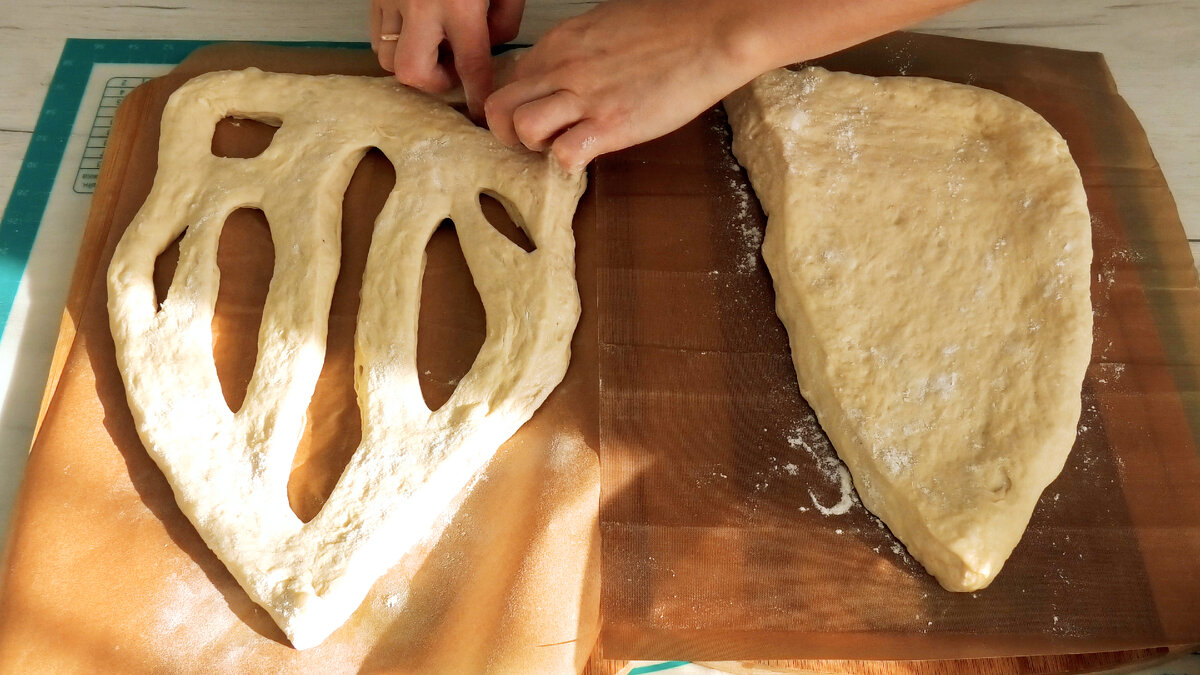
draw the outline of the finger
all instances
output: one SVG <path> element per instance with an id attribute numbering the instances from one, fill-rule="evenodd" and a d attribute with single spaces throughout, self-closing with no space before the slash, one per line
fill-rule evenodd
<path id="1" fill-rule="evenodd" d="M 434 61 L 421 77 L 406 76 L 404 80 L 397 74 L 396 79 L 403 84 L 425 91 L 438 93 L 445 92 L 454 87 L 457 81 L 452 69 L 446 65 Z M 400 72 L 401 69 L 411 67 L 406 63 L 400 63 L 404 56 L 401 51 L 402 47 L 397 47 L 395 72 Z"/>
<path id="2" fill-rule="evenodd" d="M 565 90 L 560 90 L 548 96 L 526 103 L 517 108 L 513 114 L 513 122 L 516 133 L 522 144 L 534 151 L 541 151 L 549 147 L 551 140 L 565 129 L 580 121 L 584 113 L 584 105 L 580 98 L 572 92 Z"/>
<path id="3" fill-rule="evenodd" d="M 381 33 L 381 11 L 378 5 L 378 0 L 373 0 L 370 4 L 368 11 L 368 35 L 372 51 L 378 54 L 380 41 L 379 36 Z"/>
<path id="4" fill-rule="evenodd" d="M 561 134 L 551 145 L 551 153 L 568 172 L 576 172 L 581 170 L 592 160 L 601 154 L 625 148 L 624 140 L 607 130 L 594 119 L 589 118 L 573 126 Z"/>
<path id="5" fill-rule="evenodd" d="M 380 34 L 389 33 L 400 33 L 403 24 L 401 16 L 398 12 L 392 9 L 386 9 L 380 8 Z M 394 66 L 397 42 L 380 40 L 377 57 L 381 67 L 385 70 L 391 72 Z"/>
<path id="6" fill-rule="evenodd" d="M 447 23 L 447 36 L 453 56 L 454 67 L 463 85 L 464 91 L 471 116 L 477 119 L 482 118 L 484 101 L 492 90 L 492 64 L 485 16 L 477 14 L 461 16 Z"/>
<path id="7" fill-rule="evenodd" d="M 451 83 L 445 68 L 438 64 L 439 46 L 444 36 L 441 25 L 433 15 L 410 13 L 404 18 L 404 25 L 396 44 L 392 73 L 399 82 L 423 90 L 440 91 L 449 87 Z"/>
<path id="8" fill-rule="evenodd" d="M 513 118 L 514 111 L 524 104 L 550 95 L 557 89 L 547 81 L 539 78 L 523 78 L 515 81 L 494 92 L 485 102 L 484 108 L 488 127 L 499 140 L 509 146 L 515 146 L 521 143 L 515 129 Z"/>
<path id="9" fill-rule="evenodd" d="M 491 45 L 507 43 L 517 37 L 524 8 L 525 0 L 493 0 L 488 10 L 487 24 Z"/>

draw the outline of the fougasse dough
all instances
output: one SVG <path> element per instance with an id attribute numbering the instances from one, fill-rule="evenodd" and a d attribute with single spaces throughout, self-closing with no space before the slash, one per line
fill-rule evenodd
<path id="1" fill-rule="evenodd" d="M 800 388 L 849 471 L 864 505 L 877 515 L 947 590 L 980 590 L 992 581 L 1020 539 L 1043 490 L 1061 471 L 1073 443 L 1081 408 L 1081 386 L 1091 349 L 1092 317 L 1089 291 L 1091 250 L 1090 222 L 1082 180 L 1063 139 L 1043 118 L 1016 101 L 984 89 L 915 77 L 874 78 L 810 68 L 767 72 L 726 99 L 735 155 L 746 171 L 769 219 L 762 251 L 776 289 L 778 313 L 787 328 Z"/>
<path id="2" fill-rule="evenodd" d="M 436 531 L 434 526 L 502 444 L 527 420 L 564 376 L 580 307 L 574 272 L 573 212 L 586 183 L 583 174 L 568 175 L 544 155 L 509 149 L 445 104 L 382 78 L 280 74 L 250 70 L 202 74 L 172 94 L 162 117 L 158 172 L 151 192 L 117 247 L 108 273 L 110 323 L 130 408 L 143 443 L 170 483 L 179 507 L 253 600 L 266 608 L 297 649 L 317 645 L 348 618 L 382 574 Z M 362 441 L 321 511 L 309 522 L 301 522 L 288 505 L 287 484 L 309 402 L 324 360 L 328 315 L 340 260 L 342 194 L 362 156 L 374 146 L 395 165 L 396 183 L 377 220 L 364 273 L 355 340 L 356 391 L 363 420 Z M 474 363 L 446 404 L 429 411 L 419 389 L 415 351 L 426 242 L 444 218 L 452 218 L 486 313 L 486 337 Z M 217 247 L 225 217 L 240 207 L 261 207 L 270 223 L 276 261 L 259 331 L 257 360 L 242 408 L 232 413 L 223 397 L 213 359 L 211 325 L 219 282 Z M 210 149 L 215 127 L 227 115 L 281 123 L 269 147 L 255 158 L 216 157 Z M 479 193 L 497 196 L 537 248 L 528 254 L 495 229 L 480 211 Z M 156 258 L 183 232 L 177 271 L 158 311 L 152 277 Z"/>

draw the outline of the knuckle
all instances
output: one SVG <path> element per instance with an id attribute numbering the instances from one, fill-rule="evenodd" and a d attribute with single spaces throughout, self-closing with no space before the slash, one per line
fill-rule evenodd
<path id="1" fill-rule="evenodd" d="M 435 72 L 428 77 L 421 88 L 428 91 L 439 92 L 444 92 L 452 88 L 455 84 L 451 77 L 442 72 Z"/>
<path id="2" fill-rule="evenodd" d="M 536 141 L 541 140 L 536 121 L 529 113 L 524 113 L 519 109 L 513 114 L 513 126 L 519 138 L 527 144 L 531 141 Z"/>
<path id="3" fill-rule="evenodd" d="M 535 114 L 527 105 L 519 107 L 513 112 L 512 117 L 514 125 L 520 125 L 522 126 L 530 124 L 533 120 Z"/>
<path id="4" fill-rule="evenodd" d="M 405 61 L 397 60 L 394 66 L 393 74 L 396 80 L 406 85 L 418 88 L 423 88 L 429 84 L 429 78 L 427 74 L 421 72 L 413 66 L 411 62 Z"/>
<path id="5" fill-rule="evenodd" d="M 623 128 L 627 124 L 630 119 L 629 113 L 621 107 L 610 103 L 605 104 L 603 103 L 591 111 L 590 115 L 593 119 L 598 130 L 607 134 L 615 130 Z"/>
<path id="6" fill-rule="evenodd" d="M 551 153 L 562 167 L 568 171 L 575 170 L 580 166 L 581 162 L 578 150 L 563 143 L 555 143 L 551 148 Z"/>

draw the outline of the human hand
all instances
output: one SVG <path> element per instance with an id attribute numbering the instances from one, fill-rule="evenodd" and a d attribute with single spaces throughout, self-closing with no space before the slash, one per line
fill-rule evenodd
<path id="1" fill-rule="evenodd" d="M 536 151 L 549 149 L 567 170 L 578 170 L 600 154 L 625 148 L 675 130 L 740 86 L 769 69 L 821 56 L 903 27 L 964 4 L 966 0 L 654 0 L 612 0 L 555 26 L 516 64 L 515 79 L 492 94 L 484 105 L 489 126 L 499 139 L 511 145 L 522 144 Z"/>
<path id="2" fill-rule="evenodd" d="M 492 91 L 491 45 L 509 42 L 517 35 L 525 0 L 372 0 L 369 15 L 370 41 L 382 67 L 394 74 L 401 83 L 427 91 L 439 92 L 447 90 L 459 79 L 463 84 L 468 106 L 473 116 L 481 118 L 483 102 Z M 452 66 L 444 57 L 447 50 L 452 58 Z"/>
<path id="3" fill-rule="evenodd" d="M 548 149 L 567 170 L 578 170 L 598 155 L 655 138 L 681 126 L 759 73 L 757 60 L 737 52 L 737 34 L 729 30 L 740 3 L 717 0 L 682 2 L 675 0 L 611 0 L 583 14 L 559 23 L 517 61 L 514 80 L 492 94 L 485 103 L 488 126 L 501 141 L 539 151 Z"/>

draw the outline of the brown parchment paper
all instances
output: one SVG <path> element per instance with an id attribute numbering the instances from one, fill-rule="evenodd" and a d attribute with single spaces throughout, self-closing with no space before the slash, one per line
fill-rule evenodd
<path id="1" fill-rule="evenodd" d="M 169 487 L 142 447 L 130 418 L 108 328 L 104 275 L 114 244 L 150 189 L 155 171 L 159 116 L 168 95 L 190 76 L 209 70 L 255 66 L 271 70 L 317 73 L 379 74 L 370 53 L 225 46 L 200 51 L 171 74 L 133 92 L 118 115 L 89 224 L 56 363 L 62 364 L 28 463 L 7 549 L 0 606 L 0 672 L 572 672 L 581 670 L 593 647 L 598 621 L 597 446 L 594 290 L 587 276 L 580 281 L 585 310 L 574 342 L 576 358 L 563 382 L 530 421 L 505 445 L 438 540 L 406 558 L 379 581 L 353 617 L 321 646 L 301 652 L 292 649 L 265 611 L 253 604 L 177 509 Z M 294 510 L 309 519 L 322 504 L 360 438 L 359 414 L 353 390 L 353 335 L 360 283 L 374 218 L 395 181 L 390 165 L 377 151 L 364 158 L 345 193 L 342 265 L 333 300 L 326 361 L 310 407 L 288 494 Z M 220 241 L 221 286 L 214 323 L 214 353 L 226 398 L 236 410 L 254 364 L 257 332 L 273 259 L 269 230 L 260 211 L 242 210 L 227 219 Z M 447 397 L 481 345 L 485 318 L 452 228 L 446 225 L 429 242 L 419 337 L 423 391 L 436 404 Z M 237 155 L 269 141 L 270 129 L 250 123 L 221 123 L 214 140 L 214 152 Z M 586 196 L 576 222 L 581 253 L 593 250 L 594 202 Z M 161 256 L 155 277 L 162 298 L 178 253 L 174 246 Z"/>
<path id="2" fill-rule="evenodd" d="M 669 137 L 599 160 L 592 185 L 599 207 L 601 529 L 603 577 L 601 646 L 607 658 L 710 660 L 751 659 L 934 659 L 1119 650 L 1200 641 L 1200 463 L 1197 459 L 1200 306 L 1196 275 L 1173 202 L 1138 122 L 1117 93 L 1100 55 L 902 33 L 821 60 L 823 66 L 874 75 L 924 75 L 993 89 L 1033 107 L 1063 133 L 1083 174 L 1093 218 L 1095 338 L 1076 444 L 1061 476 L 1046 490 L 1020 544 L 995 582 L 983 591 L 959 595 L 943 590 L 843 485 L 840 463 L 799 394 L 783 328 L 774 314 L 771 283 L 758 252 L 765 220 L 742 172 L 730 154 L 727 122 L 718 108 Z"/>

